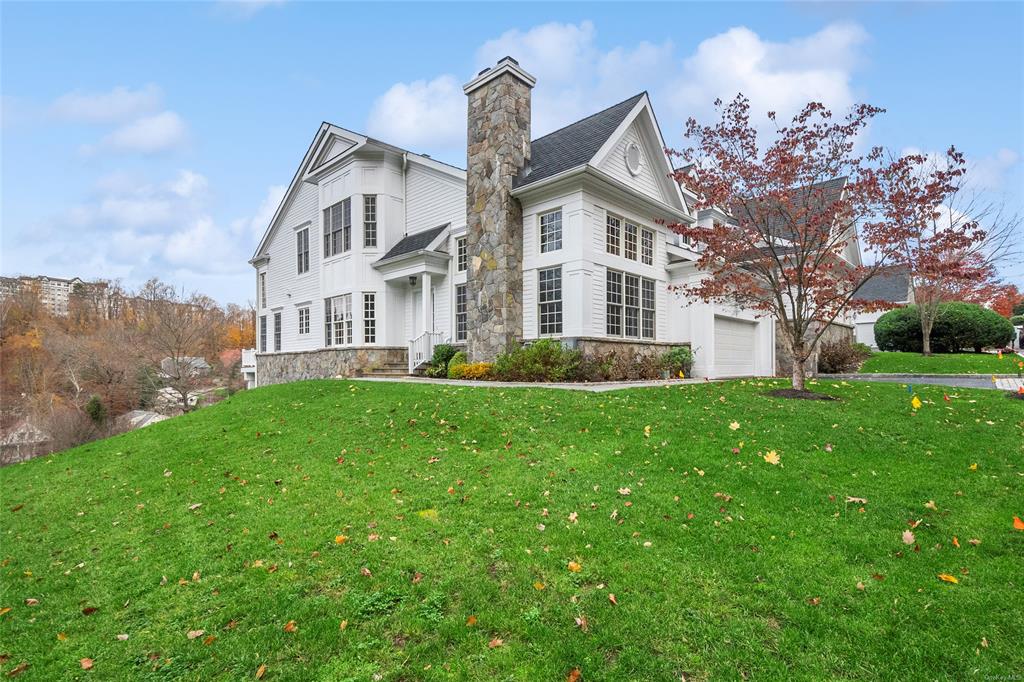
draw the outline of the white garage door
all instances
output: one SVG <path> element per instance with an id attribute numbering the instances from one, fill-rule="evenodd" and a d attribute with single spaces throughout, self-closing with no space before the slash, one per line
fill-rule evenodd
<path id="1" fill-rule="evenodd" d="M 867 345 L 875 349 L 874 322 L 870 322 L 862 323 L 856 323 L 856 341 Z"/>
<path id="2" fill-rule="evenodd" d="M 715 317 L 715 338 L 714 342 L 715 356 L 714 375 L 722 377 L 727 376 L 746 376 L 754 374 L 754 364 L 756 329 L 756 323 L 743 321 L 722 317 Z"/>

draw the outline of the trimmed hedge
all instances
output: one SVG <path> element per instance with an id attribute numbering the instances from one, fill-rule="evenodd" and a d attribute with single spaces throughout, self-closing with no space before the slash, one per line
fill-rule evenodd
<path id="1" fill-rule="evenodd" d="M 984 348 L 1002 348 L 1010 342 L 1014 335 L 1013 325 L 1009 321 L 993 311 L 979 305 L 959 302 L 941 303 L 931 334 L 931 351 L 936 352 L 956 352 L 966 348 L 979 352 Z M 923 343 L 919 308 L 911 305 L 902 308 L 891 310 L 880 317 L 874 328 L 876 342 L 882 351 L 922 352 Z"/>

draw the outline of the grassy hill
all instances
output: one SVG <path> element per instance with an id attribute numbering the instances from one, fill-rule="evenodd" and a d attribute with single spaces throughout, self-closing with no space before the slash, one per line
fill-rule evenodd
<path id="1" fill-rule="evenodd" d="M 921 408 L 914 413 L 906 389 L 894 384 L 824 384 L 839 402 L 785 401 L 762 395 L 774 382 L 690 385 L 599 394 L 560 391 L 321 381 L 247 391 L 207 409 L 72 451 L 0 470 L 3 495 L 0 581 L 0 674 L 24 667 L 19 679 L 109 679 L 422 680 L 477 679 L 563 680 L 579 669 L 583 680 L 773 679 L 958 678 L 1017 674 L 1023 669 L 1024 533 L 1013 529 L 1013 515 L 1024 516 L 1024 407 L 994 391 L 960 391 L 944 401 L 942 387 L 920 387 Z"/>
<path id="2" fill-rule="evenodd" d="M 1018 370 L 1018 363 L 1024 359 L 1017 355 L 1008 353 L 1000 357 L 995 354 L 983 353 L 953 353 L 924 356 L 919 353 L 899 352 L 877 352 L 867 359 L 859 370 L 862 374 L 893 373 L 938 374 L 1016 374 Z"/>

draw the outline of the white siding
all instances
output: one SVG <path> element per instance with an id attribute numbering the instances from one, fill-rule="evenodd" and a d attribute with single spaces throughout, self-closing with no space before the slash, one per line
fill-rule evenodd
<path id="1" fill-rule="evenodd" d="M 455 225 L 466 224 L 466 192 L 465 183 L 410 161 L 407 171 L 406 184 L 407 202 L 406 200 L 407 216 L 405 233 L 414 233 L 433 228 L 449 222 Z"/>
<path id="2" fill-rule="evenodd" d="M 273 350 L 273 312 L 282 312 L 282 351 L 315 349 L 323 345 L 323 305 L 319 290 L 319 275 L 322 246 L 318 205 L 318 191 L 315 185 L 303 183 L 280 218 L 278 227 L 267 247 L 270 260 L 267 266 L 267 309 L 259 310 L 258 315 L 268 315 L 268 352 Z M 297 274 L 296 228 L 305 224 L 310 232 L 310 270 L 302 275 Z M 310 334 L 298 335 L 298 308 L 304 303 L 310 306 Z"/>
<path id="3" fill-rule="evenodd" d="M 651 155 L 664 153 L 645 143 L 644 136 L 640 134 L 635 121 L 625 132 L 610 152 L 601 162 L 598 167 L 618 180 L 659 201 L 666 202 L 659 179 L 655 175 L 651 168 L 660 169 L 663 165 L 660 159 Z M 635 142 L 642 151 L 643 158 L 640 170 L 637 175 L 633 175 L 627 167 L 625 160 L 625 154 L 627 146 Z"/>

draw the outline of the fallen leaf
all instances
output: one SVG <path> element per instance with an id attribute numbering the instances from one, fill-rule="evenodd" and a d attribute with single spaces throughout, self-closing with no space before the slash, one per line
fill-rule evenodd
<path id="1" fill-rule="evenodd" d="M 68 637 L 65 632 L 58 632 L 57 637 L 58 641 L 65 641 L 69 638 Z M 120 635 L 117 637 L 120 638 Z"/>
<path id="2" fill-rule="evenodd" d="M 902 540 L 904 544 L 908 545 L 912 545 L 915 541 L 915 537 L 913 532 L 909 530 L 905 530 L 902 535 Z"/>
<path id="3" fill-rule="evenodd" d="M 809 605 L 816 606 L 820 605 L 821 601 L 820 597 L 814 597 L 808 599 L 807 602 Z"/>
<path id="4" fill-rule="evenodd" d="M 22 662 L 17 666 L 9 671 L 7 674 L 8 677 L 14 677 L 20 674 L 29 668 L 29 664 L 26 662 Z"/>
<path id="5" fill-rule="evenodd" d="M 577 617 L 576 616 L 575 621 L 576 625 L 584 632 L 589 632 L 589 624 L 587 619 L 585 615 L 581 615 Z"/>
<path id="6" fill-rule="evenodd" d="M 202 636 L 205 634 L 205 630 L 192 630 L 187 632 L 187 636 L 189 640 L 192 640 Z"/>
<path id="7" fill-rule="evenodd" d="M 960 548 L 960 544 L 957 537 L 953 535 L 952 543 L 956 548 Z"/>
<path id="8" fill-rule="evenodd" d="M 972 538 L 968 540 L 969 541 L 967 542 L 973 546 L 977 546 L 981 544 L 981 540 L 976 538 Z"/>
<path id="9" fill-rule="evenodd" d="M 922 405 L 921 401 L 915 394 L 911 401 L 912 408 L 915 410 L 919 409 Z"/>
<path id="10" fill-rule="evenodd" d="M 567 674 L 566 682 L 580 682 L 581 678 L 581 672 L 578 668 L 574 668 Z"/>
<path id="11" fill-rule="evenodd" d="M 86 607 L 82 609 L 82 614 L 88 616 L 89 616 L 95 613 L 99 610 L 98 607 L 93 607 L 89 606 L 91 607 Z"/>
<path id="12" fill-rule="evenodd" d="M 411 581 L 413 584 L 417 584 L 422 581 L 423 575 L 423 574 L 419 572 L 415 572 L 413 577 L 412 577 Z"/>
<path id="13" fill-rule="evenodd" d="M 256 679 L 262 679 L 266 672 L 267 668 L 266 664 L 261 664 L 256 671 L 255 676 Z"/>
<path id="14" fill-rule="evenodd" d="M 958 578 L 949 574 L 941 573 L 937 575 L 940 580 L 951 583 L 955 584 L 959 583 Z"/>
<path id="15" fill-rule="evenodd" d="M 740 427 L 740 423 L 736 421 L 734 421 L 729 424 L 729 428 L 734 431 L 739 429 Z"/>
<path id="16" fill-rule="evenodd" d="M 864 583 L 860 581 L 859 580 L 856 584 L 856 588 L 861 591 L 865 591 L 866 587 Z"/>
<path id="17" fill-rule="evenodd" d="M 1013 520 L 1013 527 L 1017 530 L 1024 531 L 1024 522 L 1019 517 L 1015 516 Z"/>
<path id="18" fill-rule="evenodd" d="M 25 601 L 25 605 L 28 606 L 35 606 L 39 604 L 38 600 L 34 598 L 26 598 Z"/>
<path id="19" fill-rule="evenodd" d="M 366 567 L 362 567 L 360 570 L 361 574 L 365 577 L 372 577 L 372 574 L 370 570 Z"/>
<path id="20" fill-rule="evenodd" d="M 924 504 L 924 507 L 931 510 L 938 511 L 938 510 L 937 506 L 935 502 L 931 500 L 930 500 Z"/>
<path id="21" fill-rule="evenodd" d="M 116 638 L 119 641 L 124 641 L 128 640 L 129 636 L 128 634 L 123 633 L 117 635 Z"/>
<path id="22" fill-rule="evenodd" d="M 623 487 L 618 489 L 618 493 L 621 495 L 630 495 L 632 490 L 628 487 Z"/>
<path id="23" fill-rule="evenodd" d="M 649 425 L 645 425 L 643 430 L 645 438 L 649 438 L 651 434 L 651 426 Z"/>
<path id="24" fill-rule="evenodd" d="M 503 646 L 504 642 L 501 638 L 495 637 L 488 643 L 488 647 L 492 649 L 497 648 Z"/>
<path id="25" fill-rule="evenodd" d="M 12 607 L 2 607 L 4 608 L 0 608 L 0 616 L 4 615 L 12 610 Z"/>
<path id="26" fill-rule="evenodd" d="M 81 658 L 80 661 L 80 665 L 83 670 L 89 670 L 93 668 L 94 663 L 93 659 L 89 658 Z"/>
<path id="27" fill-rule="evenodd" d="M 618 604 L 616 597 L 614 593 L 609 593 L 608 598 L 609 600 L 612 604 L 617 606 Z"/>
<path id="28" fill-rule="evenodd" d="M 202 503 L 194 503 L 196 504 L 189 505 L 188 509 L 190 510 L 188 511 L 194 511 L 202 507 Z"/>
<path id="29" fill-rule="evenodd" d="M 573 523 L 577 523 L 578 521 L 578 513 L 574 511 L 574 512 L 570 513 L 568 517 L 568 520 Z"/>
<path id="30" fill-rule="evenodd" d="M 297 626 L 294 620 L 290 620 L 285 624 L 283 628 L 284 632 L 289 632 L 289 633 L 297 631 Z"/>
<path id="31" fill-rule="evenodd" d="M 474 615 L 469 615 L 466 621 L 466 626 L 468 627 L 472 627 L 476 625 L 478 621 L 476 616 Z"/>
<path id="32" fill-rule="evenodd" d="M 545 584 L 539 581 L 535 581 L 533 584 L 534 589 L 540 591 L 545 589 Z"/>
<path id="33" fill-rule="evenodd" d="M 868 500 L 864 498 L 847 496 L 846 501 L 847 503 L 862 504 L 867 504 Z"/>
<path id="34" fill-rule="evenodd" d="M 776 451 L 772 450 L 765 454 L 763 457 L 766 462 L 773 465 L 777 465 L 781 462 L 779 456 Z"/>
<path id="35" fill-rule="evenodd" d="M 580 572 L 582 569 L 582 565 L 575 561 L 569 561 L 567 567 L 569 571 L 576 573 Z"/>
<path id="36" fill-rule="evenodd" d="M 344 535 L 337 535 L 335 538 L 335 543 L 339 545 L 345 543 L 348 539 L 348 537 Z"/>
<path id="37" fill-rule="evenodd" d="M 347 629 L 348 625 L 348 621 L 346 620 L 342 620 L 339 625 L 339 630 L 343 630 Z"/>
<path id="38" fill-rule="evenodd" d="M 209 635 L 203 640 L 203 644 L 207 646 L 211 645 L 216 639 L 216 635 Z"/>

